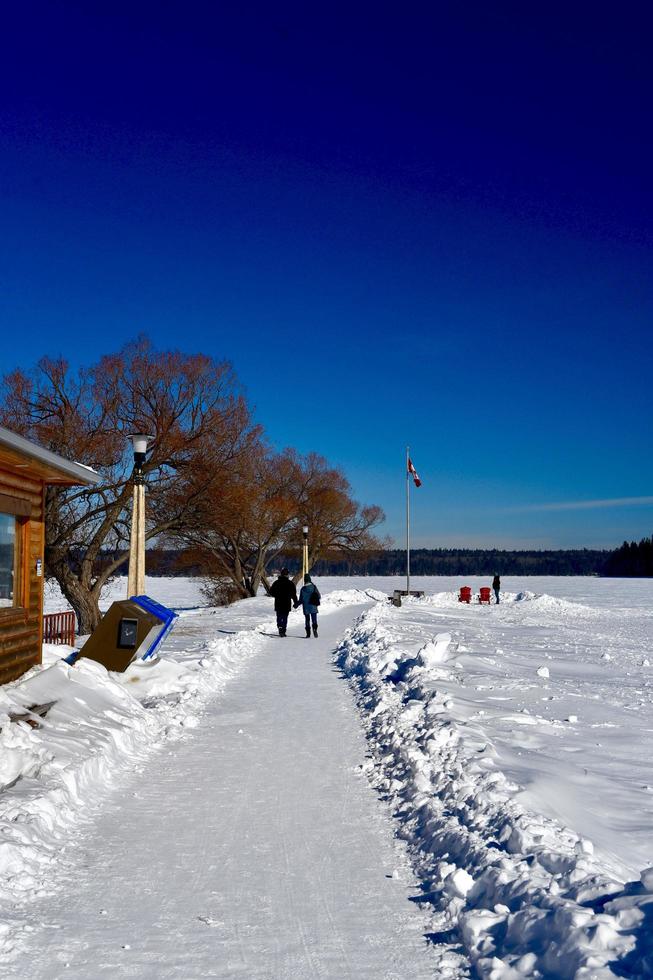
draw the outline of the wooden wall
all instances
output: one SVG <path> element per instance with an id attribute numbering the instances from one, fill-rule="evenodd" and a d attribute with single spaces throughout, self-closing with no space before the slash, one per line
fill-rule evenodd
<path id="1" fill-rule="evenodd" d="M 24 516 L 19 516 L 22 577 L 20 584 L 21 606 L 12 608 L 0 607 L 0 684 L 17 678 L 32 666 L 41 662 L 43 581 L 43 576 L 37 576 L 37 558 L 44 558 L 44 481 L 12 469 L 0 468 L 0 497 L 15 499 L 17 509 L 24 512 Z"/>

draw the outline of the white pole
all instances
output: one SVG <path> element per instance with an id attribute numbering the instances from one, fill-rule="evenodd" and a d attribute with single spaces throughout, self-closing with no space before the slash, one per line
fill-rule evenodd
<path id="1" fill-rule="evenodd" d="M 143 595 L 145 591 L 145 483 L 143 467 L 146 456 L 148 444 L 152 437 L 140 432 L 131 435 L 134 455 L 134 467 L 132 475 L 134 481 L 132 518 L 129 563 L 127 598 L 137 595 Z"/>
<path id="2" fill-rule="evenodd" d="M 133 491 L 133 504 L 128 578 L 127 598 L 136 595 L 143 595 L 145 590 L 144 578 L 145 572 L 145 486 L 141 483 L 135 483 Z"/>
<path id="3" fill-rule="evenodd" d="M 406 450 L 406 549 L 407 553 L 406 562 L 406 574 L 407 582 L 406 591 L 410 593 L 410 484 L 409 461 L 409 448 L 407 445 Z"/>

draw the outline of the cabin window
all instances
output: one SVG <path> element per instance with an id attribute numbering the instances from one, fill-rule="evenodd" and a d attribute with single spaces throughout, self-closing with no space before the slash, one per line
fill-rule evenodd
<path id="1" fill-rule="evenodd" d="M 13 514 L 0 513 L 0 608 L 12 607 L 17 604 L 18 597 L 16 593 L 19 578 L 18 571 L 18 520 Z"/>

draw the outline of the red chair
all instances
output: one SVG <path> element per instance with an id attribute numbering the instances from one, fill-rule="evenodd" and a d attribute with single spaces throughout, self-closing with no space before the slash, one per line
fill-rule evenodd
<path id="1" fill-rule="evenodd" d="M 471 587 L 465 586 L 460 588 L 460 592 L 458 601 L 460 602 L 471 603 L 472 593 Z"/>
<path id="2" fill-rule="evenodd" d="M 483 603 L 490 604 L 490 597 L 491 591 L 490 587 L 480 587 L 479 601 L 482 605 Z"/>

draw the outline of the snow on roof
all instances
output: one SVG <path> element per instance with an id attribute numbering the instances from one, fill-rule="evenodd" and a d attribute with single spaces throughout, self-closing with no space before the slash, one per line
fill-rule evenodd
<path id="1" fill-rule="evenodd" d="M 84 464 L 68 460 L 5 428 L 0 425 L 0 445 L 20 453 L 56 471 L 76 483 L 85 484 L 98 484 L 101 480 L 101 476 L 94 470 Z"/>

